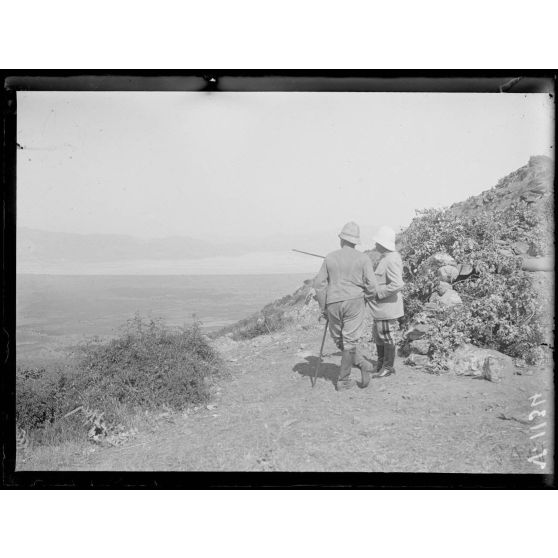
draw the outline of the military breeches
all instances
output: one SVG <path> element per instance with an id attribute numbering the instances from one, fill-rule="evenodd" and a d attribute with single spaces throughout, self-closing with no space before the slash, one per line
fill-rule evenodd
<path id="1" fill-rule="evenodd" d="M 329 331 L 337 347 L 342 350 L 349 350 L 355 348 L 363 333 L 363 326 L 365 314 L 365 302 L 363 297 L 349 300 L 332 303 L 326 306 L 329 320 Z"/>

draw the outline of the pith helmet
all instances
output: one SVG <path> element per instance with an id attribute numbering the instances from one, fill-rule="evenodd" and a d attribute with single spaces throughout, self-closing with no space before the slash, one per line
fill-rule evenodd
<path id="1" fill-rule="evenodd" d="M 377 232 L 373 240 L 385 248 L 390 251 L 395 251 L 395 231 L 388 227 L 382 226 Z"/>
<path id="2" fill-rule="evenodd" d="M 337 235 L 342 239 L 354 244 L 360 244 L 360 230 L 358 224 L 354 222 L 348 222 L 343 228 L 341 232 Z"/>

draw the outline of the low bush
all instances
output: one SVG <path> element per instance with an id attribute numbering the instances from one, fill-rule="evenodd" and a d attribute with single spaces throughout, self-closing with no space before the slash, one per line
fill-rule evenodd
<path id="1" fill-rule="evenodd" d="M 155 321 L 147 322 L 137 316 L 128 323 L 123 335 L 107 343 L 89 343 L 81 348 L 83 354 L 80 364 L 81 373 L 74 386 L 82 393 L 87 394 L 87 405 L 95 408 L 106 407 L 106 400 L 137 407 L 156 407 L 165 405 L 177 409 L 189 403 L 200 403 L 208 397 L 207 383 L 219 370 L 219 358 L 202 334 L 197 323 L 189 329 L 173 331 Z"/>
<path id="2" fill-rule="evenodd" d="M 64 383 L 63 376 L 58 370 L 48 372 L 45 368 L 18 369 L 16 373 L 16 423 L 22 428 L 29 430 L 54 422 L 58 415 L 61 405 L 61 394 L 59 389 L 60 385 Z"/>
<path id="3" fill-rule="evenodd" d="M 17 405 L 16 418 L 18 426 L 28 431 L 43 429 L 37 438 L 63 439 L 66 434 L 83 436 L 90 424 L 79 412 L 61 421 L 62 417 L 78 407 L 103 415 L 103 420 L 110 425 L 116 425 L 124 414 L 146 409 L 166 408 L 179 410 L 190 404 L 198 404 L 208 400 L 210 384 L 223 374 L 223 363 L 196 323 L 190 329 L 172 330 L 157 321 L 148 321 L 138 316 L 128 322 L 119 337 L 107 342 L 90 341 L 79 347 L 75 369 L 70 373 L 57 370 L 17 370 Z"/>

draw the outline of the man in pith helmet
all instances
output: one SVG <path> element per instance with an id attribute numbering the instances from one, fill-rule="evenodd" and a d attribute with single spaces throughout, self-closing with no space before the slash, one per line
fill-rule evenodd
<path id="1" fill-rule="evenodd" d="M 355 383 L 350 377 L 352 366 L 357 366 L 361 371 L 361 380 L 360 387 L 368 387 L 372 365 L 363 357 L 357 345 L 363 333 L 363 324 L 365 313 L 365 297 L 376 296 L 377 284 L 370 258 L 355 249 L 355 245 L 360 243 L 360 228 L 355 222 L 348 222 L 339 234 L 341 248 L 327 255 L 319 272 L 314 281 L 314 286 L 322 313 L 328 317 L 330 333 L 338 348 L 342 351 L 341 368 L 336 387 L 338 391 L 352 388 Z"/>
<path id="2" fill-rule="evenodd" d="M 403 285 L 403 266 L 400 254 L 396 251 L 395 242 L 395 233 L 390 227 L 381 227 L 374 238 L 376 250 L 380 253 L 381 258 L 374 272 L 378 283 L 377 296 L 369 299 L 374 320 L 373 331 L 373 339 L 376 345 L 378 358 L 376 370 L 381 378 L 395 373 L 394 363 L 396 350 L 395 339 L 396 333 L 399 329 L 399 319 L 404 315 L 403 298 L 401 292 Z"/>

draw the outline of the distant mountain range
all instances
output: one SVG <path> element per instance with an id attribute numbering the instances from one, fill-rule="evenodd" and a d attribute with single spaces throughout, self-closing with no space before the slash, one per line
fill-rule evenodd
<path id="1" fill-rule="evenodd" d="M 79 262 L 118 262 L 136 260 L 178 260 L 220 256 L 232 256 L 244 254 L 249 249 L 236 244 L 216 244 L 187 237 L 172 237 L 156 239 L 143 239 L 131 236 L 104 234 L 80 234 L 45 231 L 22 227 L 17 230 L 17 257 L 20 264 L 34 263 Z"/>
<path id="2" fill-rule="evenodd" d="M 144 239 L 127 235 L 99 234 L 82 234 L 47 231 L 24 227 L 18 227 L 17 236 L 17 256 L 18 266 L 65 263 L 124 262 L 140 260 L 185 260 L 220 257 L 234 257 L 256 252 L 287 252 L 294 248 L 324 254 L 338 247 L 337 230 L 301 234 L 289 233 L 274 236 L 256 235 L 252 238 L 235 239 L 228 242 L 206 241 L 194 238 L 177 236 L 164 238 Z M 372 227 L 362 227 L 363 249 L 371 243 Z"/>
<path id="3" fill-rule="evenodd" d="M 125 235 L 101 234 L 81 234 L 47 231 L 18 226 L 17 237 L 17 273 L 129 273 L 162 271 L 188 273 L 195 269 L 212 273 L 214 269 L 234 269 L 233 261 L 238 261 L 243 270 L 254 269 L 262 273 L 272 268 L 277 272 L 296 272 L 300 263 L 302 272 L 316 263 L 314 258 L 292 253 L 291 247 L 323 255 L 338 246 L 337 231 L 329 231 L 321 233 L 291 234 L 272 236 L 259 236 L 226 242 L 207 241 L 189 237 L 173 237 L 146 239 Z"/>

